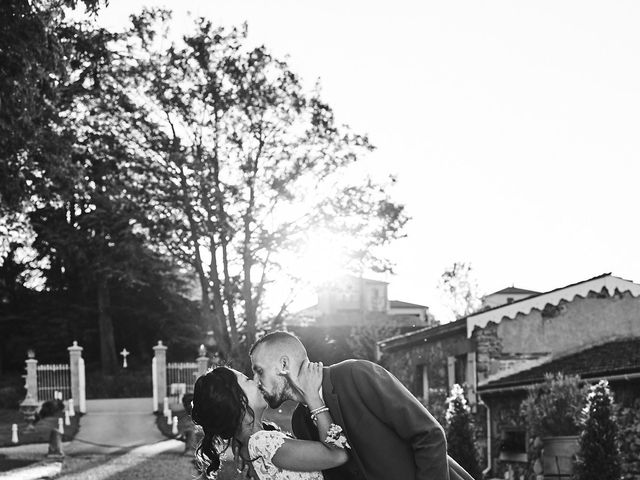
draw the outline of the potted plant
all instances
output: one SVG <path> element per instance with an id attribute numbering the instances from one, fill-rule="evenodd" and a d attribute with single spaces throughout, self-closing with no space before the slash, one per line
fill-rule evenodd
<path id="1" fill-rule="evenodd" d="M 585 404 L 586 390 L 578 376 L 567 376 L 560 373 L 555 375 L 547 374 L 543 383 L 530 388 L 528 394 L 521 407 L 521 412 L 525 420 L 528 430 L 530 450 L 530 457 L 534 473 L 539 476 L 544 475 L 558 478 L 569 477 L 573 471 L 573 461 L 578 445 L 578 434 L 580 430 L 580 416 Z"/>

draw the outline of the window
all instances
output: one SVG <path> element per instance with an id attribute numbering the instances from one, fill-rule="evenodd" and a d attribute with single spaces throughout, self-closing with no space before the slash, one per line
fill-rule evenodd
<path id="1" fill-rule="evenodd" d="M 467 384 L 467 378 L 466 374 L 467 370 L 467 354 L 455 356 L 454 379 L 454 383 L 461 385 Z"/>
<path id="2" fill-rule="evenodd" d="M 526 448 L 526 434 L 524 429 L 514 428 L 506 428 L 501 433 L 500 437 L 499 458 L 506 461 L 525 462 L 527 461 Z"/>

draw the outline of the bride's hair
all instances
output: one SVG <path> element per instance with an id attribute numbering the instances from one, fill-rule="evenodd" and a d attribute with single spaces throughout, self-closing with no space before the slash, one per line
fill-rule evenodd
<path id="1" fill-rule="evenodd" d="M 231 369 L 219 365 L 198 378 L 194 387 L 193 405 L 191 416 L 194 423 L 202 427 L 205 436 L 196 450 L 196 459 L 203 478 L 215 478 L 214 474 L 220 467 L 220 454 L 230 446 L 237 460 L 241 444 L 235 439 L 235 435 L 240 431 L 243 419 L 247 413 L 253 418 L 255 414 L 248 403 L 247 396 L 238 383 L 236 375 Z"/>

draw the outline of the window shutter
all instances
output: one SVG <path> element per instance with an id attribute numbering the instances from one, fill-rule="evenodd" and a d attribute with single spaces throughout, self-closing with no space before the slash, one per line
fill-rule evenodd
<path id="1" fill-rule="evenodd" d="M 448 376 L 448 386 L 449 392 L 450 392 L 455 382 L 455 357 L 453 356 L 449 356 L 448 358 L 447 356 Z"/>
<path id="2" fill-rule="evenodd" d="M 476 394 L 477 381 L 476 374 L 476 352 L 469 352 L 467 355 L 467 378 L 466 382 L 467 384 L 467 391 L 466 393 L 467 399 L 470 405 L 477 403 Z"/>

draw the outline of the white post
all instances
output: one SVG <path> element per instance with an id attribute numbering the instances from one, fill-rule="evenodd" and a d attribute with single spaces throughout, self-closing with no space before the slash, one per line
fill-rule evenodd
<path id="1" fill-rule="evenodd" d="M 172 433 L 173 435 L 177 435 L 178 433 L 178 418 L 177 416 L 173 416 Z"/>
<path id="2" fill-rule="evenodd" d="M 64 421 L 65 425 L 68 426 L 71 424 L 70 419 L 69 413 L 68 410 L 65 410 L 65 414 Z"/>
<path id="3" fill-rule="evenodd" d="M 73 398 L 71 398 L 68 400 L 68 404 L 67 411 L 69 412 L 69 416 L 75 416 L 75 411 Z"/>
<path id="4" fill-rule="evenodd" d="M 81 388 L 80 371 L 81 356 L 83 348 L 78 345 L 77 341 L 74 341 L 72 346 L 68 347 L 70 367 L 71 383 L 71 398 L 78 402 L 81 413 L 83 413 L 80 403 L 81 391 L 85 388 Z"/>
<path id="5" fill-rule="evenodd" d="M 58 418 L 58 431 L 62 434 L 64 434 L 64 422 L 62 418 Z"/>
<path id="6" fill-rule="evenodd" d="M 166 396 L 167 392 L 167 378 L 166 359 L 167 347 L 162 344 L 162 341 L 158 341 L 157 345 L 153 347 L 154 353 L 154 357 L 156 360 L 156 390 L 158 399 Z"/>
<path id="7" fill-rule="evenodd" d="M 85 364 L 84 360 L 81 356 L 78 363 L 79 371 L 79 410 L 82 414 L 86 413 L 86 394 L 85 371 Z"/>
<path id="8" fill-rule="evenodd" d="M 152 378 L 153 400 L 153 412 L 159 411 L 158 397 L 157 376 L 156 357 L 155 359 L 155 355 L 152 360 Z"/>
<path id="9" fill-rule="evenodd" d="M 209 359 L 207 356 L 205 347 L 202 344 L 199 349 L 199 355 L 196 359 L 197 367 L 197 378 L 205 374 L 208 368 Z"/>
<path id="10" fill-rule="evenodd" d="M 170 410 L 166 410 L 165 413 L 166 418 L 167 422 L 167 425 L 171 425 L 172 423 L 172 414 Z"/>
<path id="11" fill-rule="evenodd" d="M 35 358 L 35 354 L 33 350 L 29 350 L 28 355 L 26 362 L 26 379 L 25 383 L 26 393 L 26 397 L 31 396 L 34 400 L 38 401 L 37 371 L 37 366 L 38 362 Z"/>
<path id="12" fill-rule="evenodd" d="M 11 442 L 15 444 L 16 444 L 19 442 L 18 435 L 18 428 L 17 424 L 12 424 L 11 431 L 12 429 L 12 433 Z"/>

